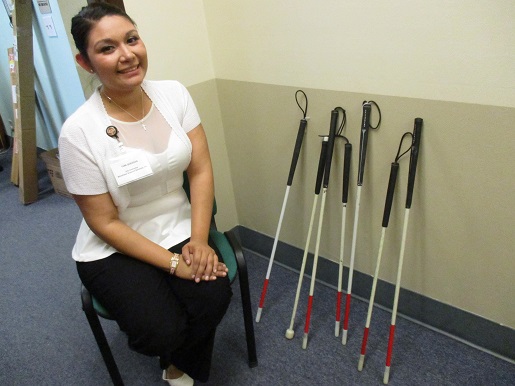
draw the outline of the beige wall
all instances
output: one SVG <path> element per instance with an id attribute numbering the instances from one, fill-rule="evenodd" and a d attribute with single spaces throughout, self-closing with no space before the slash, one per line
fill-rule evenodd
<path id="1" fill-rule="evenodd" d="M 214 73 L 202 1 L 198 0 L 184 1 L 168 1 L 164 0 L 154 1 L 150 6 L 148 2 L 133 0 L 125 0 L 124 4 L 127 12 L 136 22 L 147 47 L 149 58 L 149 67 L 148 78 L 153 79 L 160 79 L 173 77 L 187 86 L 214 79 Z"/>
<path id="2" fill-rule="evenodd" d="M 515 116 L 515 37 L 513 30 L 515 7 L 512 1 L 396 1 L 272 1 L 205 0 L 204 4 L 238 209 L 240 224 L 274 237 L 282 201 L 300 113 L 294 99 L 295 89 L 302 88 L 307 92 L 310 103 L 308 132 L 283 225 L 281 240 L 303 248 L 310 216 L 320 139 L 316 135 L 328 132 L 330 110 L 339 104 L 347 110 L 348 122 L 346 132 L 354 147 L 352 186 L 348 212 L 345 264 L 349 265 L 362 100 L 378 101 L 383 113 L 383 123 L 379 131 L 371 132 L 363 192 L 355 269 L 372 274 L 375 267 L 388 174 L 402 133 L 412 130 L 414 117 L 422 117 L 425 122 L 413 205 L 411 213 L 402 283 L 403 287 L 515 328 L 514 241 L 515 174 L 514 165 L 515 136 L 512 129 Z M 332 183 L 327 199 L 321 254 L 338 261 L 341 215 L 341 190 L 342 146 L 340 142 L 335 153 Z M 394 283 L 403 222 L 407 159 L 402 159 L 397 193 L 384 251 L 381 278 Z"/>
<path id="3" fill-rule="evenodd" d="M 213 166 L 215 182 L 215 190 L 218 212 L 216 217 L 217 225 L 220 230 L 228 230 L 239 224 L 236 208 L 236 203 L 231 172 L 231 166 L 229 162 L 229 153 L 226 142 L 226 137 L 222 123 L 222 119 L 216 82 L 215 79 L 188 87 L 202 118 L 202 122 L 208 139 Z"/>
<path id="4" fill-rule="evenodd" d="M 515 108 L 509 108 L 304 88 L 310 101 L 310 119 L 281 232 L 281 240 L 304 249 L 311 213 L 320 142 L 319 134 L 328 134 L 331 109 L 339 105 L 346 109 L 348 121 L 345 133 L 353 145 L 351 184 L 346 220 L 347 226 L 344 263 L 349 266 L 352 230 L 354 217 L 361 108 L 362 100 L 375 100 L 381 107 L 383 118 L 380 130 L 370 132 L 364 182 L 362 190 L 355 269 L 373 275 L 381 231 L 381 224 L 389 173 L 402 133 L 412 130 L 414 117 L 423 117 L 424 125 L 412 207 L 410 213 L 402 282 L 403 287 L 511 327 L 515 326 L 513 269 L 513 253 L 515 249 L 513 209 L 515 205 L 513 154 L 515 147 L 511 124 L 515 119 Z M 218 79 L 219 99 L 233 103 L 222 103 L 222 113 L 234 183 L 240 224 L 274 237 L 283 199 L 293 146 L 301 114 L 293 99 L 297 88 Z M 343 141 L 336 142 L 330 184 L 327 196 L 320 254 L 335 261 L 339 259 L 342 208 L 341 197 L 341 183 L 343 164 Z M 403 221 L 409 158 L 400 159 L 400 171 L 392 214 L 386 236 L 380 278 L 395 284 Z M 314 252 L 314 235 L 310 250 Z"/>
<path id="5" fill-rule="evenodd" d="M 364 93 L 515 107 L 515 35 L 513 25 L 515 5 L 511 0 L 446 1 L 400 0 L 394 2 L 350 0 L 290 0 L 278 1 L 204 0 L 216 78 Z"/>
<path id="6" fill-rule="evenodd" d="M 348 121 L 346 134 L 354 145 L 351 194 L 347 214 L 347 237 L 345 262 L 348 266 L 356 188 L 355 184 L 362 100 L 376 100 L 384 113 L 380 130 L 371 132 L 362 198 L 356 269 L 371 274 L 374 269 L 389 168 L 403 132 L 411 131 L 414 117 L 424 118 L 424 130 L 408 236 L 402 283 L 403 287 L 514 328 L 515 316 L 513 272 L 515 187 L 513 123 L 515 119 L 515 36 L 512 25 L 515 14 L 515 4 L 510 1 L 398 1 L 394 3 L 331 0 L 277 1 L 196 0 L 187 2 L 155 0 L 151 8 L 135 0 L 125 0 L 127 11 L 136 19 L 147 44 L 151 61 L 150 78 L 176 78 L 189 87 L 203 117 L 214 157 L 218 200 L 222 196 L 229 213 L 225 224 L 232 225 L 235 221 L 257 231 L 274 236 L 282 202 L 293 144 L 301 115 L 293 95 L 299 87 L 308 93 L 310 120 L 280 239 L 303 249 L 313 197 L 313 190 L 320 140 L 317 135 L 327 133 L 331 108 L 339 105 L 347 109 Z M 320 253 L 333 260 L 338 260 L 341 205 L 342 144 L 337 142 L 330 188 L 327 196 L 323 238 Z M 381 278 L 394 283 L 404 211 L 407 159 L 403 159 L 392 216 L 386 239 Z M 237 208 L 230 208 L 235 198 Z"/>
<path id="7" fill-rule="evenodd" d="M 149 62 L 148 79 L 176 79 L 183 83 L 191 93 L 201 117 L 208 138 L 215 177 L 215 187 L 218 210 L 217 224 L 221 230 L 234 227 L 238 222 L 228 156 L 220 110 L 220 104 L 217 93 L 203 6 L 201 0 L 189 1 L 158 1 L 150 8 L 146 2 L 128 0 L 124 1 L 127 13 L 136 21 L 139 30 L 148 50 Z"/>

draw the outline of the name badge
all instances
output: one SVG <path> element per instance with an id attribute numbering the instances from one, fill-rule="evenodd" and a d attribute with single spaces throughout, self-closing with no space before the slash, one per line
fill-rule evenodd
<path id="1" fill-rule="evenodd" d="M 153 174 L 150 164 L 144 154 L 140 151 L 125 154 L 110 160 L 110 166 L 113 172 L 118 185 L 118 186 L 122 186 L 149 176 Z"/>

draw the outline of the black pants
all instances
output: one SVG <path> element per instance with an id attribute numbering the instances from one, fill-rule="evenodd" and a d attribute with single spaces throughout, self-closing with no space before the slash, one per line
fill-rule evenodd
<path id="1" fill-rule="evenodd" d="M 232 294 L 228 277 L 218 278 L 214 281 L 196 283 L 192 280 L 185 280 L 172 276 L 153 266 L 119 253 L 115 253 L 107 258 L 91 262 L 77 262 L 77 269 L 82 282 L 90 292 L 110 313 L 123 331 L 127 333 L 129 345 L 134 351 L 150 356 L 160 356 L 161 368 L 166 369 L 171 363 L 195 379 L 204 382 L 208 380 L 216 328 L 222 319 L 228 307 Z M 169 249 L 173 252 L 179 253 L 187 240 Z M 218 251 L 214 248 L 219 257 Z"/>

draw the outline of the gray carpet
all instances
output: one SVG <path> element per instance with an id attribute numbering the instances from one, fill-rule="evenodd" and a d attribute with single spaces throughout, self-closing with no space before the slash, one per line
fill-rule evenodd
<path id="1" fill-rule="evenodd" d="M 0 163 L 5 169 L 0 176 L 0 385 L 110 385 L 110 380 L 80 305 L 80 286 L 70 252 L 81 216 L 73 200 L 54 194 L 42 163 L 38 164 L 40 195 L 38 202 L 24 206 L 18 200 L 18 189 L 11 184 L 9 156 L 0 155 Z M 255 323 L 259 365 L 251 370 L 247 365 L 244 332 L 238 283 L 233 286 L 235 295 L 227 314 L 219 328 L 215 346 L 215 357 L 209 385 L 381 385 L 384 369 L 390 314 L 382 309 L 374 310 L 365 368 L 361 373 L 356 370 L 367 307 L 365 302 L 353 300 L 348 345 L 342 346 L 339 338 L 334 337 L 334 289 L 316 284 L 308 349 L 301 348 L 309 280 L 305 280 L 297 314 L 296 335 L 291 341 L 284 338 L 284 333 L 289 324 L 298 277 L 296 273 L 275 264 L 272 273 L 266 303 L 260 323 Z M 515 385 L 515 365 L 404 319 L 398 318 L 390 381 L 390 385 Z M 129 350 L 124 335 L 113 322 L 105 321 L 103 325 L 126 385 L 162 385 L 157 359 L 145 357 Z M 253 303 L 255 313 L 268 262 L 265 257 L 246 250 Z"/>

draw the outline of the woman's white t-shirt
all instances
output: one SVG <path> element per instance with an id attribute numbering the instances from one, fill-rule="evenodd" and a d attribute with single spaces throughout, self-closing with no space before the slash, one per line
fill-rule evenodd
<path id="1" fill-rule="evenodd" d="M 182 187 L 183 181 L 183 173 L 191 160 L 191 143 L 185 134 L 195 127 L 172 127 L 157 108 L 153 105 L 146 117 L 140 122 L 124 122 L 110 118 L 111 123 L 118 129 L 118 139 L 122 143 L 126 153 L 141 151 L 150 164 L 153 174 L 126 185 L 130 199 L 126 208 L 119 210 L 119 219 L 144 236 L 165 248 L 170 248 L 191 236 L 191 208 L 186 194 Z M 77 261 L 85 262 L 106 258 L 117 251 L 95 235 L 83 219 L 71 255 Z M 67 156 L 64 161 L 66 165 L 63 170 L 67 187 L 72 194 L 79 194 L 90 189 L 82 182 L 81 173 L 73 173 L 73 170 L 83 170 L 88 167 L 80 157 Z M 67 145 L 68 141 L 60 141 L 60 153 L 70 154 L 70 149 Z M 199 116 L 191 101 L 191 110 L 187 114 Z M 190 116 L 190 122 L 196 122 Z"/>

